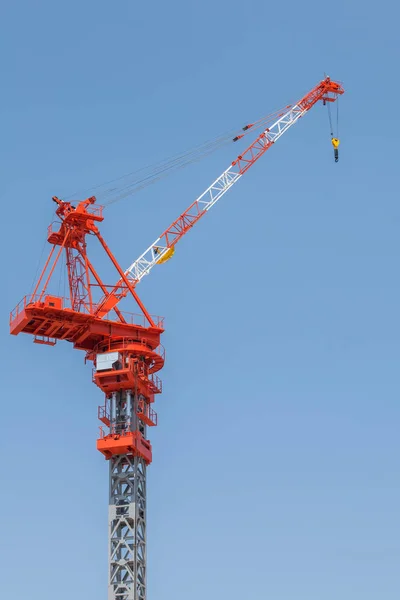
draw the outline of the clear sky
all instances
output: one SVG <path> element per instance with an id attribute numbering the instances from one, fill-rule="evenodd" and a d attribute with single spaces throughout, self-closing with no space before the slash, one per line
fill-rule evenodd
<path id="1" fill-rule="evenodd" d="M 1 326 L 2 404 L 0 524 L 0 597 L 32 600 L 99 600 L 107 598 L 107 464 L 96 451 L 97 407 L 104 399 L 91 380 L 91 368 L 67 343 L 51 348 L 33 345 L 31 338 L 8 336 L 8 313 L 31 287 L 54 208 L 51 198 L 100 183 L 195 145 L 301 97 L 326 74 L 343 81 L 346 91 L 340 102 L 340 163 L 334 164 L 326 107 L 317 106 L 274 147 L 179 245 L 173 260 L 140 284 L 141 297 L 151 312 L 166 316 L 164 394 L 158 399 L 159 427 L 150 433 L 155 457 L 148 476 L 148 600 L 378 600 L 398 600 L 400 594 L 399 325 L 399 211 L 396 175 L 399 136 L 398 9 L 393 2 L 284 2 L 136 2 L 132 1 L 4 2 L 1 8 L 1 143 L 2 263 Z M 239 149 L 230 145 L 210 158 L 108 208 L 101 231 L 124 268 L 128 266 L 186 206 L 228 166 Z"/>

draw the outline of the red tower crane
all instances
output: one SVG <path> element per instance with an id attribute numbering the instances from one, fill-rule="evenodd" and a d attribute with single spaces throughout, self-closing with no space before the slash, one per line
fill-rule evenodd
<path id="1" fill-rule="evenodd" d="M 165 357 L 160 337 L 164 330 L 163 319 L 149 314 L 136 292 L 136 285 L 156 265 L 167 261 L 173 255 L 176 244 L 285 132 L 319 101 L 334 102 L 344 91 L 341 85 L 326 77 L 297 103 L 287 107 L 225 171 L 147 249 L 127 270 L 123 271 L 101 235 L 98 226 L 103 220 L 103 211 L 94 196 L 74 204 L 54 197 L 58 222 L 50 226 L 47 239 L 52 248 L 32 294 L 25 297 L 10 314 L 10 332 L 14 335 L 25 333 L 32 334 L 35 343 L 54 345 L 58 339 L 71 342 L 74 348 L 85 351 L 86 359 L 93 362 L 93 381 L 105 394 L 105 402 L 99 408 L 98 417 L 102 423 L 97 448 L 109 462 L 109 600 L 146 600 L 146 467 L 152 462 L 152 450 L 146 428 L 157 425 L 157 415 L 153 408 L 155 395 L 161 393 L 162 385 L 157 373 L 163 368 Z M 117 272 L 117 283 L 110 289 L 103 282 L 87 253 L 87 236 L 96 237 Z M 62 255 L 65 259 L 70 295 L 65 298 L 50 293 L 49 285 Z M 132 296 L 140 311 L 139 316 L 120 312 L 118 302 L 128 295 Z M 102 298 L 96 298 L 96 290 L 102 293 Z"/>

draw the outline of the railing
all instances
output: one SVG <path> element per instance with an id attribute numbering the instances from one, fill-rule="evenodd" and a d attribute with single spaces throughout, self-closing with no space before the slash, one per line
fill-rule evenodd
<path id="1" fill-rule="evenodd" d="M 165 349 L 162 344 L 160 344 L 152 351 L 154 352 L 160 356 L 164 361 L 165 359 Z"/>
<path id="2" fill-rule="evenodd" d="M 146 339 L 141 340 L 129 337 L 120 337 L 114 338 L 114 337 L 109 339 L 104 342 L 103 341 L 96 345 L 93 350 L 94 353 L 100 353 L 116 351 L 120 351 L 129 350 L 129 346 L 143 343 L 144 345 L 148 344 Z M 154 349 L 149 348 L 149 352 L 157 354 L 165 361 L 165 350 L 161 343 Z"/>
<path id="3" fill-rule="evenodd" d="M 50 237 L 52 233 L 58 233 L 60 228 L 62 224 L 60 221 L 54 221 L 48 226 L 47 231 L 47 238 L 49 238 Z"/>
<path id="4" fill-rule="evenodd" d="M 120 311 L 120 312 L 128 324 L 138 325 L 146 328 L 149 326 L 147 320 L 144 315 L 137 314 L 124 312 Z M 164 329 L 164 318 L 156 315 L 150 315 L 154 323 L 157 328 Z"/>
<path id="5" fill-rule="evenodd" d="M 145 417 L 149 424 L 156 426 L 158 418 L 157 414 L 155 410 L 151 408 L 149 404 L 143 400 L 140 400 L 138 404 L 138 408 L 136 413 L 139 418 Z"/>
<path id="6" fill-rule="evenodd" d="M 20 313 L 24 311 L 27 305 L 37 302 L 39 299 L 39 295 L 35 295 L 31 294 L 31 295 L 24 296 L 20 302 L 17 305 L 10 313 L 10 324 L 18 317 Z"/>
<path id="7" fill-rule="evenodd" d="M 162 380 L 155 374 L 150 374 L 148 377 L 149 380 L 159 392 L 160 393 L 162 393 Z"/>
<path id="8" fill-rule="evenodd" d="M 150 406 L 149 409 L 149 417 L 150 419 L 154 424 L 156 427 L 158 420 L 158 416 L 156 412 Z"/>
<path id="9" fill-rule="evenodd" d="M 45 300 L 47 296 L 52 296 L 51 294 L 47 294 L 41 298 L 39 294 L 31 294 L 25 296 L 10 313 L 10 325 L 29 304 L 37 303 L 41 299 L 41 307 L 46 304 Z M 145 328 L 149 326 L 146 319 L 143 315 L 132 313 L 121 313 L 128 324 L 141 326 Z M 151 316 L 157 328 L 164 329 L 164 318 L 156 315 L 151 315 Z M 70 298 L 57 296 L 52 297 L 61 299 L 63 309 L 72 310 Z M 90 315 L 91 313 L 86 306 L 81 305 L 81 311 L 74 311 L 80 314 L 85 314 Z M 96 309 L 97 305 L 93 304 L 93 313 Z M 103 319 L 103 321 L 107 321 L 109 319 Z"/>
<path id="10" fill-rule="evenodd" d="M 99 426 L 100 436 L 101 439 L 109 435 L 115 435 L 122 436 L 127 435 L 134 432 L 131 427 L 129 422 L 123 421 L 124 422 L 111 423 L 109 427 L 109 432 L 106 432 L 103 427 L 104 426 Z"/>
<path id="11" fill-rule="evenodd" d="M 99 406 L 98 409 L 98 418 L 99 420 L 106 419 L 109 421 L 110 421 L 110 415 L 105 406 Z"/>
<path id="12" fill-rule="evenodd" d="M 50 336 L 39 335 L 35 334 L 33 339 L 34 343 L 44 345 L 55 346 L 57 342 L 56 338 L 48 337 Z"/>
<path id="13" fill-rule="evenodd" d="M 62 213 L 64 217 L 66 217 L 72 214 L 79 215 L 84 215 L 86 214 L 90 216 L 98 217 L 103 218 L 103 211 L 104 207 L 102 205 L 98 205 L 93 203 L 90 203 L 83 201 L 80 202 L 74 203 L 72 210 L 68 211 L 68 210 Z M 65 201 L 63 204 L 67 204 Z"/>
<path id="14" fill-rule="evenodd" d="M 153 386 L 155 388 L 161 393 L 162 391 L 162 382 L 160 378 L 155 374 L 149 373 L 149 366 L 144 363 L 138 363 L 138 371 L 139 377 L 149 381 Z M 165 353 L 164 351 L 164 355 L 165 357 Z"/>
<path id="15" fill-rule="evenodd" d="M 103 216 L 103 206 L 101 205 L 94 204 L 90 204 L 85 207 L 85 212 L 89 214 L 94 216 L 101 217 Z"/>

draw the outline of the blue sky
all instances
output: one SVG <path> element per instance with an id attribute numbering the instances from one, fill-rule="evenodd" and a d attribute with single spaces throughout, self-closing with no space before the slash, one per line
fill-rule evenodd
<path id="1" fill-rule="evenodd" d="M 1 177 L 3 282 L 1 298 L 2 370 L 0 596 L 44 600 L 107 598 L 107 465 L 96 451 L 97 405 L 103 401 L 80 354 L 64 343 L 52 348 L 34 346 L 30 338 L 8 336 L 8 312 L 31 288 L 54 206 L 50 198 L 91 186 L 172 155 L 301 97 L 327 73 L 344 82 L 346 92 L 340 102 L 340 163 L 334 164 L 326 109 L 318 105 L 271 150 L 179 245 L 174 258 L 140 285 L 140 294 L 150 312 L 166 316 L 164 394 L 158 401 L 159 427 L 150 433 L 155 457 L 148 476 L 148 598 L 167 600 L 215 598 L 293 600 L 397 600 L 399 596 L 399 416 L 398 232 L 400 216 L 395 182 L 398 151 L 398 12 L 393 3 L 323 2 L 272 4 L 261 2 L 144 3 L 95 1 L 59 3 L 47 1 L 10 3 L 2 7 Z M 204 161 L 108 208 L 102 232 L 123 267 L 127 267 L 176 216 L 227 167 L 238 151 L 230 145 Z"/>

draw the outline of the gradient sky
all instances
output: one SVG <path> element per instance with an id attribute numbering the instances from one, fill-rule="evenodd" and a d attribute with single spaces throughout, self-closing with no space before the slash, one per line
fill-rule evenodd
<path id="1" fill-rule="evenodd" d="M 1 324 L 2 404 L 0 528 L 0 598 L 32 600 L 99 600 L 107 598 L 107 464 L 96 451 L 97 407 L 104 399 L 91 380 L 91 367 L 66 343 L 51 348 L 34 345 L 28 336 L 8 336 L 8 313 L 31 288 L 54 207 L 50 197 L 86 188 L 174 154 L 298 99 L 327 74 L 344 82 L 346 92 L 340 101 L 340 163 L 334 164 L 326 107 L 317 106 L 281 139 L 178 246 L 174 259 L 142 282 L 139 292 L 150 312 L 166 316 L 164 394 L 158 399 L 159 427 L 151 432 L 154 460 L 148 472 L 148 600 L 398 600 L 400 595 L 399 360 L 399 212 L 396 177 L 399 138 L 398 9 L 393 2 L 261 2 L 154 2 L 73 0 L 66 2 L 4 2 L 1 8 L 1 141 L 2 265 Z M 230 145 L 209 158 L 107 209 L 102 233 L 125 268 L 236 158 L 237 146 Z"/>

